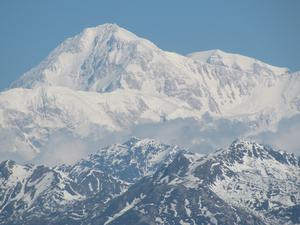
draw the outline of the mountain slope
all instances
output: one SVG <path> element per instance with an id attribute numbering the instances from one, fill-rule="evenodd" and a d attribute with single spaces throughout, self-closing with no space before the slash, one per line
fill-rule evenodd
<path id="1" fill-rule="evenodd" d="M 86 154 L 88 146 L 81 146 L 81 143 L 87 143 L 95 142 L 100 143 L 104 140 L 106 133 L 120 132 L 137 124 L 145 122 L 159 122 L 165 119 L 171 120 L 179 117 L 184 118 L 197 116 L 197 112 L 190 107 L 184 102 L 171 98 L 160 98 L 154 95 L 144 95 L 139 92 L 131 91 L 119 91 L 102 94 L 94 92 L 89 92 L 75 91 L 67 88 L 59 87 L 51 87 L 47 88 L 23 89 L 14 89 L 1 93 L 0 98 L 0 132 L 1 146 L 0 151 L 4 157 L 24 161 L 41 157 L 43 162 L 47 158 L 48 152 L 59 162 L 62 158 L 64 152 L 70 148 L 81 157 L 81 153 L 77 148 L 82 148 L 82 152 Z M 74 148 L 72 142 L 79 143 Z"/>

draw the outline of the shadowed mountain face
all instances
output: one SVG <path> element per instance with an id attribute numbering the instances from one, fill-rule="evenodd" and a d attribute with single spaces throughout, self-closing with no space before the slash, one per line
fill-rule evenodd
<path id="1" fill-rule="evenodd" d="M 229 147 L 207 155 L 201 155 L 183 150 L 175 146 L 166 145 L 150 139 L 141 140 L 133 138 L 123 144 L 116 144 L 100 150 L 96 153 L 69 166 L 65 165 L 54 167 L 28 165 L 22 166 L 12 161 L 5 161 L 0 164 L 0 224 L 158 224 L 295 224 L 300 223 L 299 213 L 300 201 L 300 159 L 294 155 L 252 142 L 241 140 L 234 141 Z"/>

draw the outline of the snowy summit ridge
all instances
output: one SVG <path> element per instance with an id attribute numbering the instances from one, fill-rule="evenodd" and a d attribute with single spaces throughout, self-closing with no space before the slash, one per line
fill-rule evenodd
<path id="1" fill-rule="evenodd" d="M 183 91 L 177 86 L 181 84 L 190 88 L 196 88 L 200 89 L 198 92 L 205 91 L 206 87 L 200 87 L 206 83 L 198 79 L 204 75 L 206 78 L 208 72 L 214 73 L 215 68 L 208 65 L 203 65 L 204 62 L 214 66 L 220 65 L 230 69 L 238 69 L 243 72 L 273 75 L 278 75 L 287 73 L 287 69 L 271 66 L 252 58 L 235 54 L 231 54 L 216 50 L 193 53 L 187 57 L 177 54 L 163 51 L 149 41 L 141 38 L 130 32 L 114 24 L 105 24 L 92 28 L 87 28 L 74 37 L 69 38 L 52 51 L 46 59 L 36 67 L 26 73 L 17 81 L 13 83 L 11 87 L 20 87 L 31 88 L 43 85 L 50 86 L 59 86 L 68 87 L 76 90 L 105 92 L 115 90 L 119 88 L 124 89 L 128 89 L 149 90 L 174 96 L 174 92 Z M 233 76 L 235 72 L 229 71 L 231 75 L 229 79 L 239 79 L 243 77 L 243 74 Z M 195 87 L 189 85 L 192 82 L 196 82 Z M 221 77 L 216 77 L 218 82 L 220 82 Z M 188 60 L 190 58 L 195 59 L 195 61 Z M 197 91 L 193 94 L 198 96 Z M 217 75 L 221 71 L 216 71 Z M 241 84 L 243 88 L 246 84 Z"/>
<path id="2" fill-rule="evenodd" d="M 214 50 L 203 51 L 199 52 L 195 52 L 187 55 L 189 57 L 193 59 L 215 65 L 225 66 L 226 67 L 243 71 L 246 71 L 250 73 L 259 73 L 261 69 L 262 71 L 263 69 L 265 73 L 280 75 L 281 74 L 289 73 L 289 70 L 286 68 L 272 66 L 253 58 L 252 58 L 238 54 L 236 54 L 228 53 L 218 49 L 214 49 Z"/>
<path id="3" fill-rule="evenodd" d="M 199 111 L 201 115 L 206 112 L 221 115 L 241 114 L 236 107 L 242 102 L 247 101 L 264 89 L 272 89 L 292 92 L 292 98 L 299 94 L 295 88 L 299 88 L 299 80 L 297 74 L 290 75 L 287 69 L 272 66 L 254 59 L 240 55 L 227 53 L 217 50 L 194 53 L 187 57 L 174 53 L 163 51 L 149 41 L 138 36 L 114 24 L 105 24 L 92 28 L 88 28 L 74 37 L 68 39 L 51 52 L 48 57 L 37 66 L 23 75 L 19 80 L 13 83 L 12 87 L 32 88 L 57 86 L 70 88 L 74 90 L 104 92 L 111 92 L 119 90 L 138 91 L 142 94 L 149 94 L 164 97 L 172 97 L 184 102 L 193 109 Z M 248 113 L 256 113 L 266 107 L 265 103 L 261 104 L 255 96 L 255 108 Z M 298 107 L 298 100 L 286 98 L 284 100 L 291 101 Z M 276 102 L 282 102 L 281 96 Z"/>

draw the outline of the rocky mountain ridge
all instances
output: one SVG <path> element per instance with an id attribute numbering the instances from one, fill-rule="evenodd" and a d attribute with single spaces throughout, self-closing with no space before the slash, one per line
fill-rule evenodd
<path id="1" fill-rule="evenodd" d="M 299 212 L 300 202 L 300 160 L 297 156 L 246 140 L 236 140 L 228 147 L 206 155 L 201 155 L 193 153 L 149 139 L 144 140 L 133 138 L 123 144 L 117 144 L 100 150 L 86 159 L 81 160 L 71 166 L 63 165 L 51 168 L 44 166 L 28 165 L 24 166 L 18 165 L 11 160 L 0 163 L 1 201 L 0 217 L 3 224 L 37 224 L 41 223 L 56 224 L 172 224 L 300 224 Z"/>

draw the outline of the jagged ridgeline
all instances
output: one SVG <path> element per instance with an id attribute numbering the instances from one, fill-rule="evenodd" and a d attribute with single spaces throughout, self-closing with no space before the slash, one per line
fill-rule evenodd
<path id="1" fill-rule="evenodd" d="M 201 155 L 189 152 L 176 146 L 166 145 L 150 139 L 142 139 L 132 138 L 123 144 L 115 144 L 100 150 L 96 153 L 71 165 L 63 165 L 54 167 L 30 165 L 20 165 L 11 160 L 3 161 L 0 165 L 0 224 L 10 225 L 41 224 L 174 224 L 300 224 L 300 163 L 299 158 L 294 155 L 252 142 L 243 140 L 236 140 L 229 147 L 207 155 Z"/>

